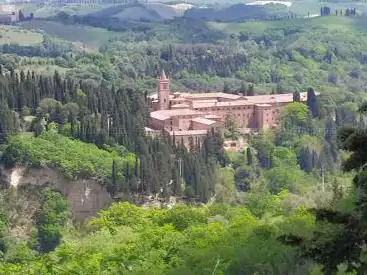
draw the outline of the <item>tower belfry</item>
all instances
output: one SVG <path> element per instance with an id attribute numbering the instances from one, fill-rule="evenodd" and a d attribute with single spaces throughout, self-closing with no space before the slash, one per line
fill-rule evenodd
<path id="1" fill-rule="evenodd" d="M 163 70 L 159 79 L 158 91 L 158 95 L 159 109 L 161 110 L 165 110 L 169 109 L 169 101 L 170 89 L 169 85 L 170 83 L 168 78 L 167 78 L 165 73 L 164 70 Z"/>

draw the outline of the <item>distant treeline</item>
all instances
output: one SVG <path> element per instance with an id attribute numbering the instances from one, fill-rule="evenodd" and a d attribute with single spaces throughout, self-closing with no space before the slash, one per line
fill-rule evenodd
<path id="1" fill-rule="evenodd" d="M 338 16 L 355 16 L 357 15 L 356 10 L 356 8 L 348 8 L 344 9 L 335 9 L 335 15 Z M 320 8 L 320 16 L 328 16 L 332 14 L 333 14 L 329 6 L 324 6 Z"/>
<path id="2" fill-rule="evenodd" d="M 237 4 L 221 9 L 209 8 L 205 9 L 197 8 L 190 9 L 185 12 L 184 17 L 189 18 L 196 19 L 200 19 L 212 21 L 234 22 L 253 19 L 264 20 L 283 18 L 288 16 L 287 10 L 278 9 L 274 10 L 261 6 L 256 6 L 241 4 Z"/>
<path id="3" fill-rule="evenodd" d="M 9 54 L 16 54 L 20 56 L 26 56 L 31 57 L 35 56 L 40 57 L 57 57 L 63 55 L 68 52 L 72 49 L 71 44 L 67 43 L 60 43 L 62 42 L 55 43 L 50 41 L 44 40 L 41 44 L 37 45 L 30 46 L 15 44 L 4 44 L 0 46 L 0 53 Z"/>

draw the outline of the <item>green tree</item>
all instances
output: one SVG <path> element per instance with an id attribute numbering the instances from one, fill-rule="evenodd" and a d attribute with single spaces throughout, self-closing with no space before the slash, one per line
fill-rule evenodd
<path id="1" fill-rule="evenodd" d="M 232 168 L 220 168 L 218 172 L 219 174 L 218 178 L 218 182 L 215 187 L 215 197 L 216 201 L 221 202 L 230 202 L 233 200 L 234 190 L 234 172 Z"/>
<path id="2" fill-rule="evenodd" d="M 273 136 L 272 138 L 271 133 L 267 132 L 268 133 L 263 133 L 259 135 L 252 138 L 251 143 L 252 147 L 256 150 L 256 155 L 260 165 L 263 168 L 270 168 L 271 166 L 271 157 L 275 146 Z"/>
<path id="3" fill-rule="evenodd" d="M 312 115 L 312 117 L 319 117 L 320 113 L 318 100 L 315 92 L 313 88 L 308 88 L 307 91 L 307 105 Z"/>
<path id="4" fill-rule="evenodd" d="M 300 102 L 301 98 L 300 96 L 300 92 L 299 91 L 295 91 L 293 94 L 293 102 Z"/>
<path id="5" fill-rule="evenodd" d="M 247 90 L 244 82 L 241 82 L 241 84 L 239 92 L 245 96 L 247 96 Z"/>
<path id="6" fill-rule="evenodd" d="M 225 81 L 223 88 L 223 92 L 225 93 L 229 93 L 230 91 L 229 84 L 226 82 Z"/>
<path id="7" fill-rule="evenodd" d="M 249 84 L 248 87 L 247 92 L 247 96 L 254 96 L 255 94 L 254 85 L 253 84 Z"/>
<path id="8" fill-rule="evenodd" d="M 246 151 L 247 165 L 252 166 L 253 164 L 253 158 L 252 153 L 250 147 L 247 147 Z"/>
<path id="9" fill-rule="evenodd" d="M 240 133 L 238 124 L 234 116 L 228 114 L 225 119 L 224 127 L 225 127 L 224 137 L 227 139 L 233 140 L 237 140 L 239 137 Z"/>
<path id="10" fill-rule="evenodd" d="M 38 240 L 39 248 L 40 252 L 46 253 L 51 251 L 55 249 L 59 244 L 62 237 L 61 230 L 68 218 L 68 207 L 67 202 L 60 193 L 54 191 L 46 187 L 42 192 L 42 203 L 40 208 L 37 213 L 37 221 L 36 221 L 38 233 Z"/>

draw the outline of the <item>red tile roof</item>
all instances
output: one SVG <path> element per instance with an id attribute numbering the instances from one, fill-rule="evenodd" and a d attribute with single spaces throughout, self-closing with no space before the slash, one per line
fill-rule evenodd
<path id="1" fill-rule="evenodd" d="M 182 104 L 176 104 L 171 106 L 172 109 L 177 108 L 189 108 L 189 105 L 185 103 L 180 103 Z"/>
<path id="2" fill-rule="evenodd" d="M 203 114 L 202 113 L 198 111 L 190 109 L 171 109 L 169 110 L 160 110 L 152 112 L 150 114 L 151 117 L 160 120 L 165 120 L 176 116 L 195 115 L 199 116 Z"/>
<path id="3" fill-rule="evenodd" d="M 223 117 L 213 114 L 210 114 L 203 116 L 208 119 L 219 119 Z"/>
<path id="4" fill-rule="evenodd" d="M 238 106 L 244 106 L 253 105 L 253 103 L 248 101 L 249 100 L 237 100 L 233 101 L 217 102 L 203 102 L 205 103 L 199 102 L 193 102 L 193 108 L 200 108 L 215 107 L 219 107 Z"/>
<path id="5" fill-rule="evenodd" d="M 234 100 L 242 98 L 241 97 L 240 95 L 236 95 L 227 93 L 217 92 L 213 92 L 215 93 L 191 93 L 181 94 L 182 97 L 190 98 L 191 99 L 210 98 L 223 98 L 230 99 Z"/>
<path id="6" fill-rule="evenodd" d="M 200 117 L 192 119 L 193 122 L 197 122 L 198 123 L 207 125 L 211 125 L 216 123 L 216 121 L 207 119 L 203 117 Z"/>
<path id="7" fill-rule="evenodd" d="M 206 130 L 187 130 L 185 131 L 174 131 L 168 132 L 171 134 L 169 135 L 182 136 L 189 136 L 202 135 L 206 135 L 208 131 Z"/>

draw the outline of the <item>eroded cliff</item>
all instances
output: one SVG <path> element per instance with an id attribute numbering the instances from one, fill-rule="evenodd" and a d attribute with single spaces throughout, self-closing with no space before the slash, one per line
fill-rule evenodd
<path id="1" fill-rule="evenodd" d="M 74 218 L 78 220 L 83 220 L 93 216 L 101 209 L 109 205 L 113 201 L 110 195 L 101 184 L 91 179 L 85 180 L 83 179 L 71 181 L 67 179 L 55 169 L 47 167 L 39 168 L 27 168 L 20 166 L 18 166 L 11 169 L 2 169 L 2 174 L 1 176 L 3 184 L 17 188 L 28 184 L 40 186 L 44 186 L 48 185 L 51 186 L 65 195 L 69 202 L 70 208 Z"/>

